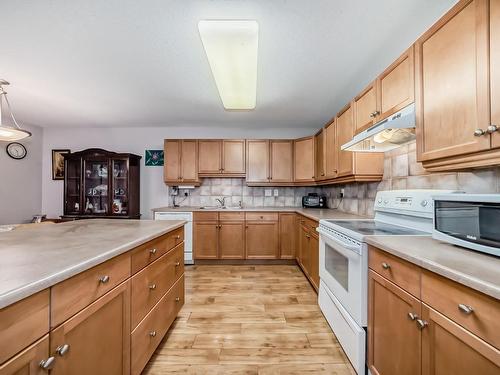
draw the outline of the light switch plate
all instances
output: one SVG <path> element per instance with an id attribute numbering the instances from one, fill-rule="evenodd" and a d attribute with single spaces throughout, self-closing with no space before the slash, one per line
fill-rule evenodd
<path id="1" fill-rule="evenodd" d="M 266 197 L 271 197 L 272 195 L 272 189 L 266 189 L 264 190 L 265 196 Z"/>
<path id="2" fill-rule="evenodd" d="M 274 189 L 273 193 L 274 197 L 278 197 L 279 196 L 279 192 L 278 189 Z"/>

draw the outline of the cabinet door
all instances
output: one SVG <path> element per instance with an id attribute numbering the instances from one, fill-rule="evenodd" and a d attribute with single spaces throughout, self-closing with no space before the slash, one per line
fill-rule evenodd
<path id="1" fill-rule="evenodd" d="M 376 84 L 377 83 L 373 82 L 360 94 L 354 99 L 354 103 L 355 131 L 356 134 L 366 129 L 372 125 L 379 114 L 379 112 L 377 109 L 377 99 Z"/>
<path id="2" fill-rule="evenodd" d="M 326 126 L 324 131 L 325 135 L 325 173 L 327 178 L 333 178 L 337 177 L 338 161 L 337 155 L 338 156 L 336 140 L 336 118 L 331 123 Z"/>
<path id="3" fill-rule="evenodd" d="M 279 231 L 278 222 L 267 222 L 263 221 L 257 222 L 250 222 L 246 221 L 246 249 L 247 259 L 274 259 L 278 258 L 279 249 L 279 245 L 278 241 L 279 237 Z"/>
<path id="4" fill-rule="evenodd" d="M 218 221 L 201 221 L 197 222 L 195 221 L 193 225 L 193 255 L 194 259 L 218 259 Z"/>
<path id="5" fill-rule="evenodd" d="M 309 245 L 310 263 L 309 267 L 311 280 L 317 291 L 319 287 L 319 237 L 315 231 L 311 231 L 309 241 Z"/>
<path id="6" fill-rule="evenodd" d="M 314 137 L 308 137 L 294 141 L 294 147 L 295 173 L 294 180 L 297 182 L 309 182 L 314 181 L 315 167 Z"/>
<path id="7" fill-rule="evenodd" d="M 247 156 L 246 161 L 247 165 L 246 172 L 246 181 L 251 183 L 254 182 L 268 182 L 270 177 L 269 168 L 269 164 L 270 159 L 269 154 L 269 142 L 266 140 L 247 140 Z"/>
<path id="8" fill-rule="evenodd" d="M 353 153 L 349 151 L 341 151 L 340 148 L 341 146 L 351 140 L 354 134 L 353 129 L 353 113 L 352 106 L 350 105 L 343 109 L 339 114 L 337 118 L 337 123 L 336 128 L 337 132 L 338 172 L 338 176 L 340 177 L 348 175 L 352 175 L 354 171 L 353 158 Z"/>
<path id="9" fill-rule="evenodd" d="M 486 150 L 490 148 L 490 137 L 488 133 L 475 135 L 477 129 L 486 130 L 489 123 L 488 60 L 488 0 L 472 0 L 470 1 L 461 1 L 416 42 L 416 74 L 418 78 L 416 84 L 417 130 L 417 144 L 418 160 L 425 161 Z"/>
<path id="10" fill-rule="evenodd" d="M 49 359 L 49 336 L 47 335 L 11 359 L 0 366 L 0 375 L 46 375 L 47 371 L 42 368 L 40 364 L 43 361 L 54 361 L 54 358 Z M 48 365 L 51 362 L 47 362 Z"/>
<path id="11" fill-rule="evenodd" d="M 377 83 L 377 89 L 380 114 L 379 119 L 384 119 L 402 109 L 408 105 L 414 102 L 414 91 L 415 93 L 414 80 L 415 73 L 414 64 L 414 47 L 412 46 L 379 76 Z"/>
<path id="12" fill-rule="evenodd" d="M 245 259 L 245 222 L 243 221 L 236 222 L 226 221 L 219 221 L 219 251 L 220 259 Z"/>
<path id="13" fill-rule="evenodd" d="M 496 148 L 500 147 L 500 2 L 495 0 L 490 2 L 490 79 L 491 101 L 491 124 L 496 125 L 499 129 L 492 134 L 492 147 Z"/>
<path id="14" fill-rule="evenodd" d="M 50 333 L 50 352 L 56 359 L 51 375 L 123 374 L 130 374 L 130 292 L 129 281 L 126 281 L 65 322 Z M 57 354 L 59 348 L 63 348 L 66 344 L 69 350 L 61 355 Z"/>
<path id="15" fill-rule="evenodd" d="M 368 366 L 372 374 L 389 375 L 403 374 L 408 375 L 421 375 L 421 334 L 416 324 L 417 316 L 420 317 L 421 304 L 419 300 L 371 270 L 369 270 L 368 323 Z M 412 318 L 409 314 L 413 314 Z"/>
<path id="16" fill-rule="evenodd" d="M 182 140 L 181 166 L 181 177 L 183 182 L 197 182 L 198 180 L 197 150 L 197 140 Z"/>
<path id="17" fill-rule="evenodd" d="M 496 375 L 500 373 L 500 351 L 487 343 L 423 303 L 422 308 L 422 319 L 428 324 L 422 331 L 422 375 L 444 375 L 467 374 Z"/>
<path id="18" fill-rule="evenodd" d="M 326 175 L 325 170 L 325 131 L 321 130 L 318 134 L 316 134 L 314 138 L 315 142 L 315 180 L 324 180 Z"/>
<path id="19" fill-rule="evenodd" d="M 270 140 L 270 156 L 271 160 L 270 165 L 271 171 L 270 176 L 271 182 L 293 182 L 293 141 L 289 140 Z"/>
<path id="20" fill-rule="evenodd" d="M 222 173 L 232 175 L 245 175 L 245 140 L 222 140 Z"/>
<path id="21" fill-rule="evenodd" d="M 198 143 L 199 154 L 198 155 L 198 162 L 199 168 L 198 172 L 201 174 L 218 174 L 222 173 L 222 166 L 221 159 L 222 155 L 221 140 L 199 140 Z"/>
<path id="22" fill-rule="evenodd" d="M 180 181 L 181 177 L 181 171 L 180 167 L 181 157 L 181 140 L 164 140 L 164 179 L 166 182 L 171 181 Z"/>
<path id="23" fill-rule="evenodd" d="M 310 246 L 309 248 L 310 237 L 309 228 L 306 226 L 301 224 L 300 235 L 300 257 L 299 261 L 304 271 L 308 275 L 310 275 Z"/>
<path id="24" fill-rule="evenodd" d="M 280 259 L 295 259 L 296 251 L 295 247 L 296 227 L 296 215 L 293 213 L 280 213 L 279 216 L 280 255 Z"/>

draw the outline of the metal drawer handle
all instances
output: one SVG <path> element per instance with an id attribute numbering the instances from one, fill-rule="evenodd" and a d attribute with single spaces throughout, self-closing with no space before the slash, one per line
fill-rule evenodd
<path id="1" fill-rule="evenodd" d="M 408 316 L 412 321 L 416 321 L 414 320 L 418 319 L 418 315 L 414 313 L 410 312 L 409 311 Z"/>
<path id="2" fill-rule="evenodd" d="M 55 349 L 57 350 L 55 350 L 58 355 L 63 356 L 69 351 L 70 347 L 68 344 L 63 344 L 65 345 L 59 346 Z"/>
<path id="3" fill-rule="evenodd" d="M 386 270 L 391 268 L 390 264 L 386 263 L 387 262 L 382 262 L 382 268 Z"/>
<path id="4" fill-rule="evenodd" d="M 151 290 L 155 290 L 156 288 L 156 284 L 152 283 L 154 284 L 149 285 L 149 289 Z"/>
<path id="5" fill-rule="evenodd" d="M 176 297 L 175 300 L 177 302 L 181 301 L 180 300 L 180 297 Z"/>
<path id="6" fill-rule="evenodd" d="M 150 254 L 154 255 L 157 251 L 156 248 L 151 249 L 150 252 L 149 250 Z"/>
<path id="7" fill-rule="evenodd" d="M 458 307 L 459 310 L 463 313 L 467 315 L 468 315 L 474 312 L 474 310 L 471 306 L 463 304 L 459 304 Z"/>
<path id="8" fill-rule="evenodd" d="M 107 275 L 100 277 L 99 280 L 100 283 L 105 284 L 109 282 L 110 278 L 108 275 Z"/>
<path id="9" fill-rule="evenodd" d="M 180 266 L 180 262 L 176 262 L 175 264 L 175 268 L 176 267 Z"/>
<path id="10" fill-rule="evenodd" d="M 156 331 L 154 330 L 149 332 L 150 337 L 155 337 L 156 335 Z"/>
<path id="11" fill-rule="evenodd" d="M 180 235 L 178 235 L 175 237 L 178 241 L 180 239 Z"/>
<path id="12" fill-rule="evenodd" d="M 55 358 L 54 357 L 50 357 L 45 360 L 43 360 L 39 363 L 39 367 L 45 370 L 49 370 L 53 368 L 55 362 Z"/>
<path id="13" fill-rule="evenodd" d="M 416 321 L 417 327 L 421 330 L 425 328 L 427 325 L 428 327 L 428 322 L 420 319 L 417 319 Z"/>

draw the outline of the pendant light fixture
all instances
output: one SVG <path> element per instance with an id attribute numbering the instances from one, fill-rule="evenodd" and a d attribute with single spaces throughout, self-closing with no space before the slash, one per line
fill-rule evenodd
<path id="1" fill-rule="evenodd" d="M 17 141 L 31 136 L 31 133 L 25 130 L 21 129 L 14 116 L 11 108 L 10 103 L 7 97 L 7 93 L 2 86 L 10 85 L 7 81 L 0 79 L 0 141 L 6 141 L 10 142 L 13 141 Z M 2 103 L 4 99 L 7 109 L 13 122 L 14 126 L 10 126 L 2 124 Z"/>

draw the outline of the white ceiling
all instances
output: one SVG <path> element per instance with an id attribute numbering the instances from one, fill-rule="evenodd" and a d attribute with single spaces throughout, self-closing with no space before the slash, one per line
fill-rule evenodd
<path id="1" fill-rule="evenodd" d="M 9 93 L 14 110 L 21 122 L 46 127 L 202 126 L 260 128 L 319 128 L 457 1 L 453 0 L 152 0 L 145 1 L 132 0 L 0 0 L 0 77 L 12 81 Z M 250 112 L 228 112 L 223 109 L 197 30 L 197 22 L 201 19 L 256 19 L 260 27 L 257 108 Z"/>

